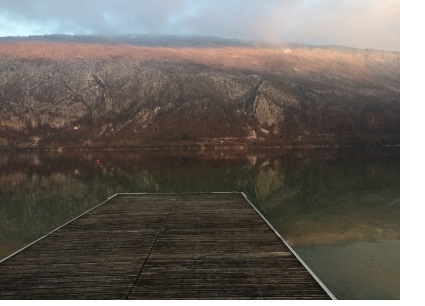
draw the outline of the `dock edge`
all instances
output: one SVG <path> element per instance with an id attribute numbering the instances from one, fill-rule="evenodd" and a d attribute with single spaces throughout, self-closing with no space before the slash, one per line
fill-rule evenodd
<path id="1" fill-rule="evenodd" d="M 334 295 L 320 279 L 314 272 L 304 261 L 277 231 L 273 226 L 263 215 L 248 198 L 245 194 L 244 192 L 240 192 L 240 193 L 245 199 L 255 210 L 262 218 L 274 232 L 282 241 L 307 270 L 318 283 L 333 300 L 337 300 L 337 299 Z"/>

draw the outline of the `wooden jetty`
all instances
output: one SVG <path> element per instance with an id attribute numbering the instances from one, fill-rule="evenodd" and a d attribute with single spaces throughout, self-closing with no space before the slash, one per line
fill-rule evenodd
<path id="1" fill-rule="evenodd" d="M 190 194 L 118 194 L 7 258 L 0 263 L 0 299 L 336 299 L 332 294 L 287 244 L 242 193 L 194 193 Z"/>

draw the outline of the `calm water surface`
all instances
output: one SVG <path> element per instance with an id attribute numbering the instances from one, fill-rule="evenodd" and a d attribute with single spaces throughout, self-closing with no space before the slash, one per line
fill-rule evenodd
<path id="1" fill-rule="evenodd" d="M 400 163 L 399 148 L 386 149 L 277 151 L 234 152 L 229 151 L 191 152 L 160 152 L 122 151 L 43 153 L 16 152 L 12 153 L 0 152 L 0 258 L 3 258 L 108 198 L 117 192 L 182 192 L 243 191 L 335 295 L 339 299 L 400 299 Z"/>

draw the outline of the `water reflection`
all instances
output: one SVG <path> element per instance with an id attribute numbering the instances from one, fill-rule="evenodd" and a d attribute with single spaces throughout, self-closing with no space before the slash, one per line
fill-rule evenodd
<path id="1" fill-rule="evenodd" d="M 176 192 L 243 191 L 283 236 L 290 243 L 334 293 L 339 298 L 378 299 L 399 299 L 399 294 L 400 176 L 399 149 L 380 150 L 331 150 L 247 152 L 243 151 L 167 152 L 122 151 L 43 153 L 0 153 L 0 259 L 52 230 L 118 192 Z M 374 277 L 367 275 L 374 260 L 382 264 L 374 265 Z"/>

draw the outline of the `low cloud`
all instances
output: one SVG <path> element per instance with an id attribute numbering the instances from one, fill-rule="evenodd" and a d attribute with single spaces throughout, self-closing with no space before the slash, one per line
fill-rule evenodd
<path id="1" fill-rule="evenodd" d="M 174 34 L 181 35 L 205 35 L 271 42 L 292 42 L 310 44 L 325 44 L 344 45 L 353 47 L 395 50 L 400 50 L 400 0 L 266 0 L 262 1 L 250 0 L 227 0 L 207 1 L 185 0 L 160 0 L 150 1 L 128 0 L 40 0 L 36 1 L 26 0 L 0 0 L 0 36 L 51 34 L 55 33 L 112 35 L 126 33 Z"/>

